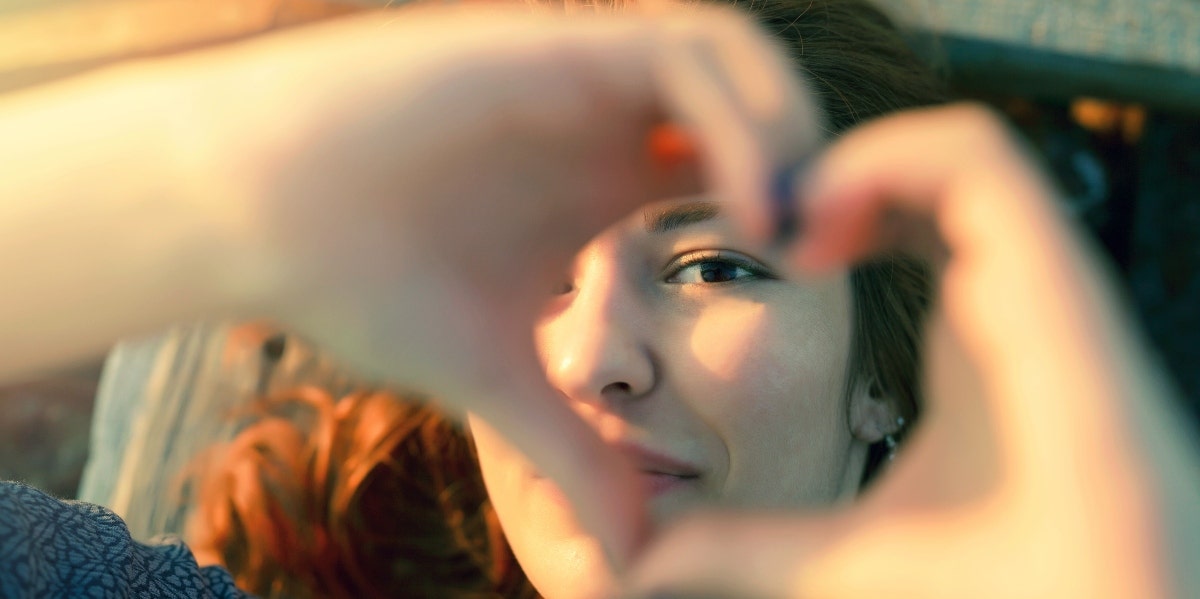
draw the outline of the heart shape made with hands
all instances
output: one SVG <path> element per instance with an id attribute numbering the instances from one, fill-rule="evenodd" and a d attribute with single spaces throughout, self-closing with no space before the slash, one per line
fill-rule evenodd
<path id="1" fill-rule="evenodd" d="M 925 255 L 940 271 L 934 316 L 927 335 L 925 416 L 892 471 L 854 506 L 826 515 L 715 514 L 690 518 L 648 540 L 631 470 L 546 385 L 529 335 L 541 295 L 580 245 L 618 217 L 649 201 L 704 188 L 726 202 L 735 223 L 751 236 L 766 239 L 775 229 L 769 198 L 776 165 L 797 163 L 814 152 L 820 127 L 812 99 L 765 37 L 742 17 L 721 11 L 574 20 L 497 12 L 420 12 L 401 21 L 350 19 L 206 58 L 234 88 L 266 71 L 278 75 L 253 103 L 214 92 L 195 101 L 227 109 L 219 124 L 205 122 L 207 140 L 236 140 L 249 123 L 278 137 L 214 161 L 212 172 L 242 172 L 243 164 L 270 165 L 245 188 L 231 187 L 231 197 L 266 197 L 255 220 L 272 224 L 259 249 L 292 277 L 283 296 L 293 299 L 282 318 L 371 375 L 416 385 L 484 418 L 559 482 L 586 526 L 604 545 L 631 593 L 662 592 L 770 597 L 912 596 L 917 597 L 1142 597 L 1168 593 L 1164 521 L 1195 528 L 1195 519 L 1159 509 L 1168 491 L 1194 498 L 1194 488 L 1170 491 L 1163 480 L 1194 480 L 1193 458 L 1165 411 L 1171 393 L 1119 311 L 1098 264 L 1054 207 L 1055 194 L 997 118 L 979 107 L 959 106 L 902 114 L 860 127 L 823 151 L 795 186 L 794 210 L 805 226 L 793 249 L 797 270 L 819 271 L 897 248 Z M 697 141 L 666 177 L 645 154 L 646 136 L 665 120 L 677 124 Z M 404 201 L 394 197 L 397 180 L 406 182 Z M 551 111 L 529 98 L 552 98 Z"/>

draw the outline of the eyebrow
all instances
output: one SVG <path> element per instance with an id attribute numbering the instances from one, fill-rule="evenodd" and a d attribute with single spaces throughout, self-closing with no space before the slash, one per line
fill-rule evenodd
<path id="1" fill-rule="evenodd" d="M 684 227 L 716 218 L 720 212 L 718 205 L 714 202 L 697 200 L 646 213 L 645 218 L 645 228 L 647 232 L 655 234 L 671 232 Z"/>

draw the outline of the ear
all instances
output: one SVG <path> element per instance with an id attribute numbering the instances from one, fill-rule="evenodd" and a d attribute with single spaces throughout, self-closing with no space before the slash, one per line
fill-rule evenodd
<path id="1" fill-rule="evenodd" d="M 875 378 L 872 377 L 856 382 L 849 398 L 848 413 L 850 431 L 859 440 L 869 444 L 881 441 L 885 436 L 898 432 L 901 427 L 898 422 L 901 414 L 894 398 L 881 388 Z"/>

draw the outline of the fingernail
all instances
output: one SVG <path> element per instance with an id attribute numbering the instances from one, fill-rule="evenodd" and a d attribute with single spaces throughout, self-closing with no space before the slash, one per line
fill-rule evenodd
<path id="1" fill-rule="evenodd" d="M 806 170 L 807 161 L 779 169 L 775 174 L 771 183 L 770 193 L 771 211 L 774 227 L 771 244 L 775 249 L 781 249 L 791 244 L 802 231 L 803 227 L 803 216 L 797 209 L 796 189 Z"/>

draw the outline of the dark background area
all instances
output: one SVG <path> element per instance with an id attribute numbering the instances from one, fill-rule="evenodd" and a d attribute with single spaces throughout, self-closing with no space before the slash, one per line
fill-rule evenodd
<path id="1" fill-rule="evenodd" d="M 1200 436 L 1200 74 L 1061 56 L 1042 51 L 984 41 L 942 40 L 928 52 L 946 73 L 959 97 L 984 101 L 1003 111 L 1026 137 L 1061 186 L 1064 205 L 1107 256 L 1132 312 L 1181 390 L 1183 414 Z M 1086 92 L 1111 93 L 1113 97 L 1090 95 Z"/>

